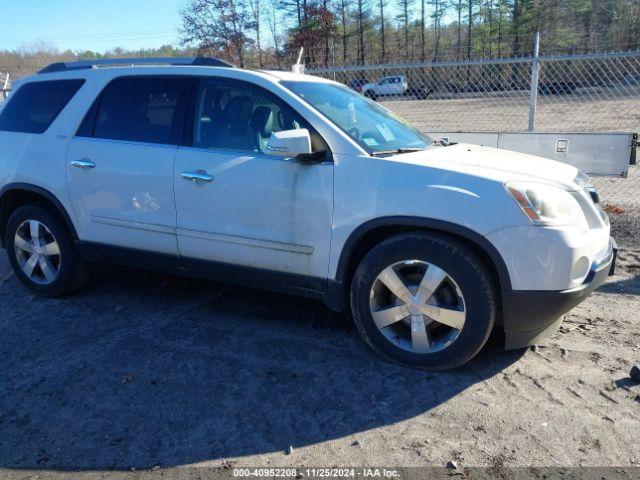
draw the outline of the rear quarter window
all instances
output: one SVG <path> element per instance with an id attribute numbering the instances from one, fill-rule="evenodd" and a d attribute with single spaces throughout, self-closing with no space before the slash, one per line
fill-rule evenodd
<path id="1" fill-rule="evenodd" d="M 11 95 L 6 106 L 0 114 L 0 131 L 31 133 L 39 134 L 45 132 L 83 84 L 85 80 L 75 79 L 73 80 L 66 80 L 31 82 L 23 85 Z"/>

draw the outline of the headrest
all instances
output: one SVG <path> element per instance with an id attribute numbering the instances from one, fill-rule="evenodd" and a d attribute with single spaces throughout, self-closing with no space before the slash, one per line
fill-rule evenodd
<path id="1" fill-rule="evenodd" d="M 257 106 L 254 110 L 251 120 L 251 127 L 253 131 L 259 133 L 262 137 L 266 137 L 270 136 L 273 130 L 273 113 L 271 108 L 264 106 Z"/>
<path id="2" fill-rule="evenodd" d="M 249 125 L 253 108 L 253 103 L 249 97 L 245 96 L 237 96 L 229 100 L 224 110 L 224 116 L 227 119 L 229 126 L 233 129 L 243 128 Z"/>

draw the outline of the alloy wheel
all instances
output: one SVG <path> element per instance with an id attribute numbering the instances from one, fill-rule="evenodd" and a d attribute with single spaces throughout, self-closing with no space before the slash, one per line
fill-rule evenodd
<path id="1" fill-rule="evenodd" d="M 393 344 L 412 353 L 423 354 L 433 353 L 444 349 L 456 340 L 464 327 L 466 316 L 465 302 L 461 291 L 454 279 L 444 270 L 437 266 L 421 260 L 405 260 L 391 265 L 382 270 L 373 283 L 370 294 L 370 308 L 373 319 L 380 332 Z"/>
<path id="2" fill-rule="evenodd" d="M 36 220 L 26 220 L 17 228 L 14 238 L 14 249 L 17 261 L 24 274 L 33 282 L 40 285 L 48 285 L 54 282 L 59 275 L 61 262 L 60 248 L 56 239 L 47 226 Z"/>

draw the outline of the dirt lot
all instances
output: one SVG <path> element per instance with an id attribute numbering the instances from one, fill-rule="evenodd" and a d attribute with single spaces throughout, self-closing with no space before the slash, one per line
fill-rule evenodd
<path id="1" fill-rule="evenodd" d="M 405 118 L 421 130 L 428 131 L 525 131 L 528 126 L 529 104 L 529 95 L 527 91 L 521 91 L 513 94 L 495 93 L 480 94 L 473 98 L 429 98 L 425 100 L 415 100 L 410 97 L 397 99 L 382 100 L 382 104 Z M 539 96 L 536 117 L 536 130 L 542 132 L 582 132 L 619 131 L 638 132 L 640 128 L 640 86 L 623 90 L 615 88 L 579 88 L 574 95 L 568 96 L 555 95 Z"/>
<path id="2" fill-rule="evenodd" d="M 104 471 L 197 465 L 218 466 L 229 460 L 237 466 L 426 465 L 443 466 L 453 459 L 461 466 L 640 466 L 640 387 L 627 377 L 630 366 L 640 360 L 640 245 L 629 245 L 621 251 L 619 273 L 568 316 L 560 332 L 536 351 L 500 351 L 498 337 L 467 367 L 448 373 L 430 373 L 393 366 L 379 360 L 362 344 L 349 320 L 313 301 L 137 270 L 102 266 L 84 291 L 59 301 L 30 296 L 12 275 L 3 252 L 0 261 L 0 378 L 0 476 L 29 479 L 35 471 Z"/>

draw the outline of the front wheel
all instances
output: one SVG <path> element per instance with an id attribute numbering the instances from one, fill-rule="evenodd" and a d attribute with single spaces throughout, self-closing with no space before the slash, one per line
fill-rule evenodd
<path id="1" fill-rule="evenodd" d="M 366 97 L 374 101 L 376 101 L 377 97 L 376 93 L 371 90 L 367 90 L 364 94 Z"/>
<path id="2" fill-rule="evenodd" d="M 413 367 L 434 370 L 445 370 L 464 364 L 476 355 L 487 341 L 495 322 L 496 306 L 494 289 L 488 272 L 476 255 L 463 244 L 444 236 L 419 233 L 412 233 L 392 237 L 372 249 L 361 262 L 354 275 L 351 290 L 351 304 L 355 323 L 364 340 L 376 351 L 394 362 Z"/>

